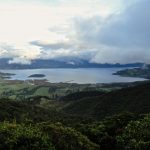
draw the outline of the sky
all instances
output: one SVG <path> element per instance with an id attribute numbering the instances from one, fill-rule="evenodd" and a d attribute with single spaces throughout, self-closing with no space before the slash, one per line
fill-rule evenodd
<path id="1" fill-rule="evenodd" d="M 150 0 L 81 0 L 9 0 L 0 0 L 0 58 L 14 58 L 8 63 L 16 63 L 29 64 L 32 59 L 61 59 L 76 58 L 88 60 L 89 62 L 102 63 L 130 63 L 139 62 L 150 63 L 150 28 Z"/>

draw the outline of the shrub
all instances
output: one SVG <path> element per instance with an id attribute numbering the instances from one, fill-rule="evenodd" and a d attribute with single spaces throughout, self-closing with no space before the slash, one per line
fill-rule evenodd
<path id="1" fill-rule="evenodd" d="M 9 123 L 3 122 L 5 123 L 0 123 L 0 149 L 3 150 L 39 150 L 54 150 L 54 147 L 53 147 L 51 142 L 48 136 L 44 135 L 38 128 L 34 126 L 21 124 Z"/>

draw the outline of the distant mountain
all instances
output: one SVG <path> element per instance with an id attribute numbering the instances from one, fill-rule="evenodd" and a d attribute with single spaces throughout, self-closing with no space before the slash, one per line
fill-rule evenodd
<path id="1" fill-rule="evenodd" d="M 36 59 L 31 61 L 31 64 L 26 64 L 10 63 L 8 62 L 12 59 L 6 58 L 1 58 L 0 61 L 0 69 L 30 69 L 51 68 L 105 68 L 122 67 L 140 67 L 144 65 L 141 63 L 125 64 L 121 64 L 117 63 L 115 64 L 103 63 L 105 64 L 92 63 L 86 60 L 78 59 L 57 60 L 47 59 L 48 60 L 40 59 Z"/>

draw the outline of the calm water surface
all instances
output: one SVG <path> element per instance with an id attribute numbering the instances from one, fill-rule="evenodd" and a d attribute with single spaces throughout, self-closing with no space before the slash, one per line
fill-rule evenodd
<path id="1" fill-rule="evenodd" d="M 40 79 L 46 79 L 50 82 L 63 82 L 80 83 L 82 84 L 87 83 L 104 83 L 123 82 L 128 82 L 141 81 L 146 80 L 141 78 L 122 77 L 121 77 L 117 75 L 111 75 L 117 71 L 124 69 L 125 68 L 84 68 L 72 69 L 68 68 L 70 69 L 35 69 L 17 70 L 0 70 L 1 72 L 12 73 L 17 74 L 13 76 L 12 77 L 11 79 L 25 80 L 28 79 L 38 79 L 36 78 L 29 78 L 27 77 L 33 74 L 43 74 L 46 76 L 43 78 L 37 78 Z"/>

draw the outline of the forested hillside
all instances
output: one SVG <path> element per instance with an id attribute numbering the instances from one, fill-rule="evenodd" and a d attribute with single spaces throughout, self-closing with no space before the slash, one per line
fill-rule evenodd
<path id="1" fill-rule="evenodd" d="M 87 96 L 84 98 L 78 99 L 78 101 L 74 95 L 74 99 L 75 97 L 74 101 L 72 96 L 72 100 L 70 103 L 70 105 L 68 105 L 62 109 L 67 113 L 85 116 L 89 116 L 93 117 L 97 119 L 101 119 L 107 116 L 113 115 L 122 112 L 127 111 L 135 113 L 149 113 L 150 111 L 150 83 L 146 83 L 144 84 L 133 87 L 125 88 L 120 90 L 116 90 L 111 92 L 105 93 L 99 96 L 92 97 L 92 98 Z"/>
<path id="2" fill-rule="evenodd" d="M 30 149 L 61 150 L 77 150 L 75 149 L 84 150 L 124 150 L 128 149 L 139 150 L 147 150 L 150 145 L 150 98 L 149 94 L 150 90 L 150 83 L 144 83 L 139 85 L 109 92 L 90 91 L 79 92 L 73 93 L 63 97 L 58 100 L 54 100 L 44 99 L 40 96 L 33 97 L 30 99 L 19 100 L 1 99 L 0 102 L 0 149 L 5 150 L 18 149 L 18 150 L 22 149 L 26 150 Z"/>

